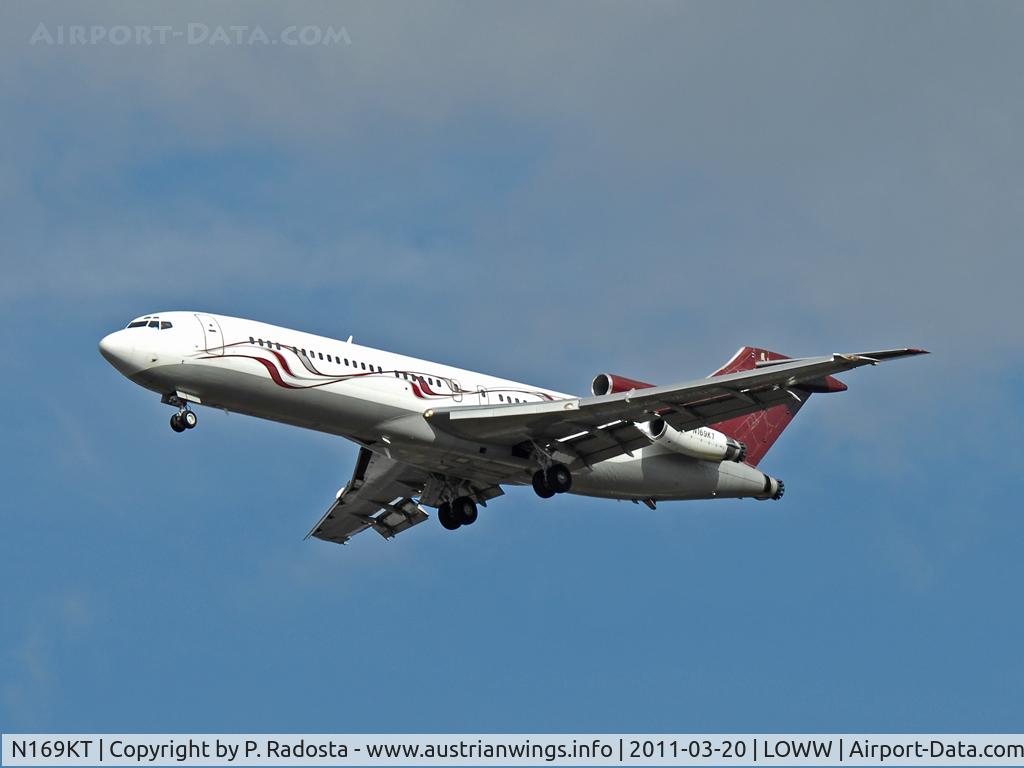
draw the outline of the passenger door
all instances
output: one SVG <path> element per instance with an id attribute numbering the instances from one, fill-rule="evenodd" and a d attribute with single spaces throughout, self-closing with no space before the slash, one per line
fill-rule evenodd
<path id="1" fill-rule="evenodd" d="M 223 355 L 224 351 L 224 341 L 221 328 L 217 319 L 211 315 L 195 313 L 195 315 L 203 330 L 205 347 L 208 353 L 214 355 Z"/>

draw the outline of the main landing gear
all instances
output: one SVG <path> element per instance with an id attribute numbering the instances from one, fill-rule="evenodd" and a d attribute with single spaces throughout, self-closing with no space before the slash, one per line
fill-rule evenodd
<path id="1" fill-rule="evenodd" d="M 566 465 L 555 463 L 544 469 L 540 469 L 532 476 L 532 484 L 535 491 L 540 498 L 549 498 L 558 493 L 564 493 L 570 490 L 572 485 L 572 476 Z"/>
<path id="2" fill-rule="evenodd" d="M 438 509 L 438 518 L 442 526 L 448 530 L 455 530 L 464 525 L 470 525 L 476 521 L 478 516 L 477 504 L 469 497 L 463 496 L 455 499 L 451 502 L 444 502 Z"/>
<path id="3" fill-rule="evenodd" d="M 172 430 L 179 433 L 189 429 L 193 429 L 197 424 L 198 418 L 195 412 L 187 408 L 183 408 L 171 416 L 170 423 Z"/>

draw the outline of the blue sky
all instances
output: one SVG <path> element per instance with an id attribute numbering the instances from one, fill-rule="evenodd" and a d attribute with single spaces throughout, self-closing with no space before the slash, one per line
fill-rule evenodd
<path id="1" fill-rule="evenodd" d="M 1019 499 L 1022 390 L 1019 244 L 1024 240 L 1020 6 L 1011 4 L 416 4 L 154 5 L 5 3 L 0 10 L 0 224 L 4 230 L 0 317 L 7 355 L 0 552 L 0 728 L 27 731 L 1020 731 L 1024 684 Z M 350 475 L 355 449 L 336 438 L 209 411 L 197 431 L 175 436 L 156 397 L 124 381 L 96 352 L 98 338 L 141 313 L 178 307 L 247 316 L 580 393 L 600 370 L 666 383 L 710 372 L 746 342 L 797 355 L 912 345 L 935 354 L 847 374 L 848 393 L 814 398 L 762 464 L 788 484 L 783 502 L 672 503 L 657 510 L 584 498 L 541 499 L 515 488 L 455 535 L 432 522 L 389 543 L 367 533 L 344 548 L 301 539 Z M 37 24 L 140 24 L 343 25 L 351 43 L 331 47 L 29 46 Z"/>

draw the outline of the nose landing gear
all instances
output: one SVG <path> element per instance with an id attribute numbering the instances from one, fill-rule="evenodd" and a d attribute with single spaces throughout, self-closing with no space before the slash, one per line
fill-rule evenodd
<path id="1" fill-rule="evenodd" d="M 193 429 L 197 424 L 198 418 L 195 412 L 187 408 L 183 408 L 170 417 L 170 425 L 173 431 L 180 433 L 188 429 Z"/>
<path id="2" fill-rule="evenodd" d="M 170 426 L 174 431 L 179 433 L 196 427 L 198 420 L 197 414 L 190 407 L 190 401 L 197 403 L 201 402 L 198 398 L 179 392 L 162 395 L 161 402 L 176 407 L 178 411 L 170 418 Z"/>

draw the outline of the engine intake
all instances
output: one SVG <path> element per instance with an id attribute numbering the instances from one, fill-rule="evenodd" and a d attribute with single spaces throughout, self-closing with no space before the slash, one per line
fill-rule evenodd
<path id="1" fill-rule="evenodd" d="M 660 417 L 642 425 L 638 425 L 655 445 L 661 445 L 682 454 L 708 461 L 729 461 L 742 462 L 748 450 L 745 444 L 707 427 L 685 431 L 677 430 Z"/>

